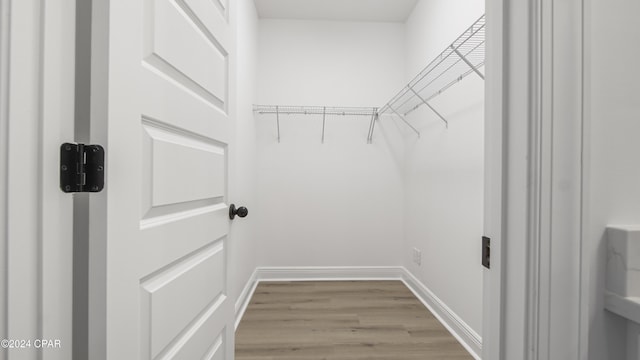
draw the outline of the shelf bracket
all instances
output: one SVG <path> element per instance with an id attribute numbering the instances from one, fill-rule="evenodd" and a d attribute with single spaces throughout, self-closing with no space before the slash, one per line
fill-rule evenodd
<path id="1" fill-rule="evenodd" d="M 452 45 L 450 46 L 452 49 L 461 59 L 461 60 L 465 62 L 478 76 L 484 80 L 485 78 L 483 74 L 462 54 L 458 51 L 459 50 Z"/>
<path id="2" fill-rule="evenodd" d="M 372 138 L 375 126 L 375 122 L 378 118 L 378 113 L 376 108 L 373 108 L 370 124 L 369 131 L 367 138 L 367 143 L 370 144 L 372 143 Z"/>
<path id="3" fill-rule="evenodd" d="M 398 113 L 394 108 L 389 105 L 388 104 L 389 109 L 394 113 L 408 126 L 420 137 L 420 132 L 405 119 L 405 117 Z"/>
<path id="4" fill-rule="evenodd" d="M 280 107 L 276 106 L 276 115 L 277 133 L 277 138 L 279 144 L 280 142 L 280 130 L 279 113 L 279 108 Z"/>
<path id="5" fill-rule="evenodd" d="M 322 132 L 322 136 L 321 143 L 324 144 L 325 132 L 326 113 L 326 107 L 323 107 L 323 119 Z"/>
<path id="6" fill-rule="evenodd" d="M 416 97 L 417 97 L 431 110 L 445 123 L 446 128 L 448 128 L 448 121 L 433 107 L 417 92 L 410 86 L 408 85 L 407 87 L 410 91 L 414 93 Z"/>

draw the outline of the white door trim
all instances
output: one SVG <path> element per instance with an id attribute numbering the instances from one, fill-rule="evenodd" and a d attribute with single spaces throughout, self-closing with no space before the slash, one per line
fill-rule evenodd
<path id="1" fill-rule="evenodd" d="M 0 357 L 40 358 L 47 360 L 71 358 L 72 340 L 71 324 L 72 312 L 72 221 L 70 215 L 72 208 L 72 196 L 59 191 L 59 147 L 62 142 L 73 140 L 74 102 L 75 1 L 57 0 L 43 2 L 39 0 L 2 0 L 0 9 L 2 20 L 2 36 L 0 40 L 0 68 L 2 81 L 0 92 L 2 144 L 0 165 L 2 208 L 0 214 L 3 232 L 0 254 L 2 322 L 0 333 L 3 338 L 32 342 L 27 349 L 0 350 Z M 61 348 L 42 349 L 37 347 L 36 339 L 60 340 Z"/>
<path id="2" fill-rule="evenodd" d="M 487 4 L 488 41 L 487 64 L 487 179 L 489 190 L 501 188 L 490 177 L 502 180 L 501 202 L 486 208 L 501 215 L 502 225 L 485 221 L 488 236 L 492 236 L 492 269 L 485 274 L 484 351 L 483 359 L 584 359 L 584 302 L 582 301 L 585 266 L 581 261 L 582 243 L 581 239 L 584 183 L 583 104 L 583 0 L 558 1 L 545 0 L 517 3 L 497 0 Z M 492 127 L 495 118 L 502 119 L 503 133 Z M 502 79 L 497 79 L 490 74 L 492 68 L 499 77 L 498 65 L 502 61 Z M 488 191 L 487 203 L 491 204 L 499 198 Z M 502 53 L 491 47 L 503 40 Z M 494 29 L 490 26 L 502 27 L 500 34 Z M 493 141 L 502 142 L 501 150 Z M 499 292 L 494 284 L 503 284 Z M 497 242 L 494 229 L 501 236 Z"/>
<path id="3" fill-rule="evenodd" d="M 8 109 L 9 98 L 8 89 L 9 83 L 8 79 L 9 69 L 9 39 L 10 23 L 9 0 L 0 0 L 0 228 L 2 232 L 0 236 L 0 339 L 6 338 L 8 330 L 7 321 L 7 295 L 8 291 L 7 284 L 7 251 L 8 239 L 7 224 L 8 206 L 7 202 L 8 190 L 8 128 L 9 122 L 8 118 L 9 114 Z M 0 357 L 6 358 L 6 350 L 0 348 Z"/>
<path id="4" fill-rule="evenodd" d="M 582 191 L 581 218 L 580 271 L 580 323 L 579 346 L 579 360 L 589 360 L 589 339 L 590 305 L 589 301 L 591 294 L 590 284 L 591 258 L 592 250 L 589 245 L 590 241 L 589 234 L 590 230 L 589 215 L 590 206 L 589 195 L 591 188 L 591 183 L 589 175 L 591 171 L 591 115 L 589 99 L 591 95 L 591 61 L 590 57 L 591 49 L 591 12 L 592 0 L 582 0 L 581 29 L 582 87 L 581 99 L 582 103 L 582 172 L 581 176 L 582 180 L 581 187 Z"/>
<path id="5" fill-rule="evenodd" d="M 582 227 L 584 181 L 583 133 L 584 129 L 583 98 L 583 0 L 561 1 L 541 0 L 531 9 L 535 20 L 532 24 L 533 53 L 532 102 L 532 120 L 529 137 L 530 147 L 529 170 L 530 174 L 527 264 L 527 358 L 533 360 L 557 358 L 578 360 L 586 357 L 583 344 L 586 327 L 582 326 L 582 312 L 585 305 L 583 300 Z"/>
<path id="6" fill-rule="evenodd" d="M 495 360 L 502 359 L 503 327 L 503 292 L 504 272 L 503 268 L 504 258 L 502 246 L 505 230 L 503 226 L 505 214 L 504 203 L 506 182 L 505 155 L 506 140 L 505 83 L 508 74 L 503 71 L 507 49 L 505 25 L 507 14 L 504 8 L 506 0 L 487 0 L 486 5 L 487 26 L 486 30 L 485 125 L 484 224 L 484 236 L 491 238 L 491 269 L 483 269 L 483 329 L 482 358 L 486 360 Z"/>

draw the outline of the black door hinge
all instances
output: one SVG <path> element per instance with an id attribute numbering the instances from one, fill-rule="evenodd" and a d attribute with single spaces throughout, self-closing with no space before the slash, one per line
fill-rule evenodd
<path id="1" fill-rule="evenodd" d="M 482 265 L 488 269 L 490 269 L 490 238 L 483 235 L 482 240 Z"/>
<path id="2" fill-rule="evenodd" d="M 60 146 L 60 187 L 62 191 L 66 193 L 81 192 L 100 192 L 104 187 L 104 150 L 102 146 L 98 145 L 92 145 L 65 143 Z"/>

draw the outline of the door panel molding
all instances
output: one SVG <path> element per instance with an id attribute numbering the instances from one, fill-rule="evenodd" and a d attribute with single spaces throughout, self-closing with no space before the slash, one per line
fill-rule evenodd
<path id="1" fill-rule="evenodd" d="M 144 13 L 146 25 L 143 45 L 145 50 L 144 61 L 162 73 L 199 95 L 213 105 L 226 112 L 228 105 L 229 88 L 228 83 L 228 52 L 225 46 L 228 42 L 226 32 L 220 38 L 216 37 L 186 3 L 171 0 L 151 1 L 145 1 Z M 208 66 L 199 66 L 204 59 Z M 224 78 L 222 82 L 215 80 Z M 218 27 L 224 29 L 228 27 Z"/>
<path id="2" fill-rule="evenodd" d="M 189 256 L 160 270 L 141 280 L 142 300 L 141 306 L 143 315 L 141 326 L 143 332 L 142 341 L 144 345 L 142 349 L 150 349 L 151 354 L 142 358 L 157 358 L 160 352 L 173 351 L 177 343 L 184 346 L 182 339 L 188 340 L 187 333 L 194 332 L 193 328 L 198 324 L 205 323 L 221 305 L 224 300 L 226 291 L 226 281 L 225 256 L 226 248 L 225 239 L 221 239 Z M 201 289 L 196 293 L 189 296 L 184 296 L 195 283 Z M 208 276 L 215 273 L 214 279 Z"/>
<path id="3" fill-rule="evenodd" d="M 150 85 L 150 89 L 141 95 L 142 113 L 144 114 L 143 123 L 176 132 L 182 132 L 195 138 L 199 138 L 203 141 L 215 142 L 221 145 L 227 144 L 229 140 L 229 125 L 224 122 L 228 114 L 211 104 L 197 92 L 193 91 L 149 65 L 145 63 L 145 69 L 142 73 L 142 81 Z M 154 104 L 162 100 L 163 96 L 167 96 L 187 106 L 175 106 L 172 102 L 166 103 L 161 112 Z M 211 109 L 217 109 L 212 114 Z"/>
<path id="4" fill-rule="evenodd" d="M 144 142 L 147 146 L 142 150 L 142 159 L 144 166 L 143 186 L 146 190 L 143 195 L 143 214 L 161 207 L 191 202 L 223 198 L 225 194 L 226 164 L 226 146 L 221 146 L 212 142 L 205 142 L 190 136 L 143 124 Z M 193 159 L 197 164 L 183 161 L 183 159 Z"/>

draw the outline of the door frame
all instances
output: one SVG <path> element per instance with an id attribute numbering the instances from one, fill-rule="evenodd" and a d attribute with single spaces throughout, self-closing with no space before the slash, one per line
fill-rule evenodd
<path id="1" fill-rule="evenodd" d="M 9 84 L 8 78 L 9 70 L 9 36 L 10 22 L 11 18 L 10 13 L 9 0 L 0 0 L 0 229 L 2 233 L 0 236 L 0 339 L 6 339 L 8 334 L 7 317 L 7 295 L 8 291 L 7 284 L 7 254 L 8 236 L 7 227 L 9 210 L 7 201 L 8 191 L 8 142 L 9 114 L 8 110 L 9 98 L 9 94 L 8 90 Z M 7 358 L 6 350 L 0 348 L 0 357 Z"/>
<path id="2" fill-rule="evenodd" d="M 536 108 L 535 127 L 530 135 L 532 146 L 532 152 L 536 154 L 536 163 L 530 167 L 537 178 L 535 190 L 530 196 L 532 200 L 531 209 L 535 211 L 530 222 L 529 232 L 532 239 L 528 259 L 527 280 L 529 284 L 527 296 L 531 304 L 528 310 L 528 358 L 533 360 L 554 358 L 571 359 L 587 359 L 586 334 L 588 329 L 583 316 L 587 308 L 586 297 L 589 264 L 583 261 L 585 239 L 583 235 L 587 205 L 585 201 L 588 190 L 588 176 L 586 171 L 589 159 L 586 151 L 588 147 L 584 135 L 588 128 L 587 115 L 584 99 L 585 88 L 585 0 L 540 0 L 534 9 L 537 23 L 536 48 L 540 50 L 536 57 L 539 64 L 536 79 Z"/>
<path id="3" fill-rule="evenodd" d="M 503 203 L 505 178 L 504 169 L 505 136 L 503 132 L 506 127 L 504 88 L 504 75 L 503 70 L 506 47 L 504 34 L 506 17 L 504 0 L 486 0 L 485 9 L 487 22 L 486 29 L 485 94 L 485 122 L 484 157 L 485 161 L 484 182 L 484 236 L 490 237 L 491 255 L 490 269 L 483 268 L 483 300 L 482 359 L 489 360 L 500 360 L 504 358 L 502 354 L 503 330 L 503 303 L 504 279 L 502 240 L 504 235 L 503 222 L 506 222 Z"/>
<path id="4" fill-rule="evenodd" d="M 6 358 L 9 354 L 50 360 L 71 358 L 72 344 L 72 219 L 71 215 L 73 197 L 59 190 L 59 148 L 61 143 L 73 140 L 74 108 L 75 1 L 57 0 L 0 0 L 1 33 L 0 40 L 0 184 L 1 198 L 0 222 L 2 233 L 0 240 L 0 338 L 31 341 L 31 348 L 10 351 L 0 348 L 0 358 Z M 33 342 L 37 339 L 60 340 L 61 348 L 41 349 Z"/>
<path id="5" fill-rule="evenodd" d="M 486 157 L 485 192 L 489 194 L 487 209 L 498 215 L 485 219 L 485 234 L 492 237 L 492 270 L 485 270 L 483 359 L 505 359 L 507 354 L 519 352 L 527 359 L 537 359 L 549 354 L 554 357 L 567 349 L 552 344 L 538 335 L 555 333 L 553 324 L 544 320 L 568 306 L 578 310 L 578 334 L 568 358 L 587 359 L 586 296 L 589 265 L 585 260 L 581 231 L 587 206 L 583 198 L 588 185 L 584 175 L 588 161 L 588 145 L 584 137 L 588 130 L 588 115 L 584 110 L 583 97 L 565 99 L 551 84 L 568 84 L 575 94 L 584 92 L 585 7 L 583 0 L 571 0 L 569 8 L 577 11 L 568 11 L 552 0 L 539 0 L 524 4 L 498 0 L 489 0 L 487 4 L 488 40 L 487 73 L 487 94 Z M 61 310 L 53 321 L 47 321 L 47 333 L 70 333 L 71 292 L 42 285 L 44 276 L 68 271 L 71 254 L 63 251 L 50 252 L 45 249 L 62 249 L 55 243 L 43 243 L 43 231 L 35 241 L 35 247 L 23 252 L 25 242 L 11 242 L 16 219 L 10 216 L 20 204 L 10 201 L 9 194 L 19 192 L 21 184 L 11 181 L 19 175 L 9 170 L 13 155 L 8 150 L 15 126 L 9 111 L 30 104 L 47 115 L 47 129 L 64 128 L 66 122 L 46 99 L 55 94 L 73 99 L 73 91 L 61 91 L 51 83 L 60 76 L 50 66 L 74 66 L 73 45 L 54 48 L 74 24 L 75 6 L 48 0 L 38 21 L 29 13 L 18 11 L 24 6 L 36 7 L 44 3 L 37 0 L 0 0 L 0 16 L 3 20 L 0 41 L 0 143 L 0 226 L 3 230 L 0 246 L 0 324 L 0 338 L 17 334 L 45 334 L 44 326 L 35 319 L 39 313 L 49 319 L 49 313 Z M 6 30 L 19 21 L 33 26 L 29 33 L 32 43 L 41 46 L 21 50 L 38 52 L 42 60 L 38 66 L 42 91 L 26 98 L 9 91 L 12 79 L 8 77 L 11 54 L 25 35 Z M 571 204 L 568 213 L 557 213 L 552 222 L 546 222 L 537 215 L 542 209 L 559 210 L 552 200 L 561 176 L 552 172 L 555 162 L 567 160 L 580 164 L 579 175 L 569 174 L 570 184 L 578 187 L 582 196 L 562 201 Z M 17 263 L 36 264 L 25 282 L 38 299 L 37 307 L 21 302 L 12 287 L 12 265 L 7 263 L 9 257 Z M 554 108 L 552 104 L 563 100 L 578 101 L 579 115 L 567 113 L 573 120 L 561 134 L 546 131 L 556 117 L 566 115 L 568 110 Z M 569 254 L 571 261 L 578 259 L 578 270 L 548 276 L 561 255 Z M 579 46 L 568 48 L 561 54 L 548 47 L 555 40 L 565 41 L 577 31 L 580 35 Z M 40 192 L 50 180 L 52 166 L 40 166 L 43 172 L 34 176 Z M 18 79 L 33 75 L 33 71 L 25 66 L 11 66 L 11 75 Z M 567 148 L 552 146 L 568 139 L 575 142 L 572 133 L 582 134 L 578 145 Z M 49 207 L 30 207 L 33 220 L 48 215 Z M 576 66 L 581 75 L 547 71 L 561 66 Z M 553 248 L 564 231 L 572 236 L 569 245 L 559 249 Z M 26 134 L 31 140 L 41 137 L 43 121 L 40 117 L 39 125 Z M 8 313 L 25 315 L 19 325 L 7 318 Z M 44 165 L 41 158 L 47 151 L 29 157 L 36 164 Z M 562 287 L 563 283 L 580 283 L 577 296 L 575 290 Z M 516 334 L 519 341 L 506 341 L 508 334 Z M 510 213 L 507 209 L 528 209 L 524 212 Z M 70 196 L 54 198 L 66 204 Z M 64 288 L 70 288 L 70 273 Z M 557 26 L 570 21 L 571 27 Z M 74 139 L 72 130 L 66 141 Z M 39 258 L 45 266 L 36 265 Z"/>
<path id="6" fill-rule="evenodd" d="M 584 200 L 588 182 L 585 175 L 588 158 L 584 135 L 588 128 L 583 98 L 584 86 L 585 9 L 584 0 L 513 2 L 502 0 L 488 0 L 487 5 L 487 66 L 485 136 L 485 235 L 491 237 L 491 270 L 484 270 L 483 359 L 489 360 L 521 358 L 531 360 L 555 358 L 587 359 L 586 288 L 589 266 L 584 257 L 582 233 L 586 208 Z"/>

